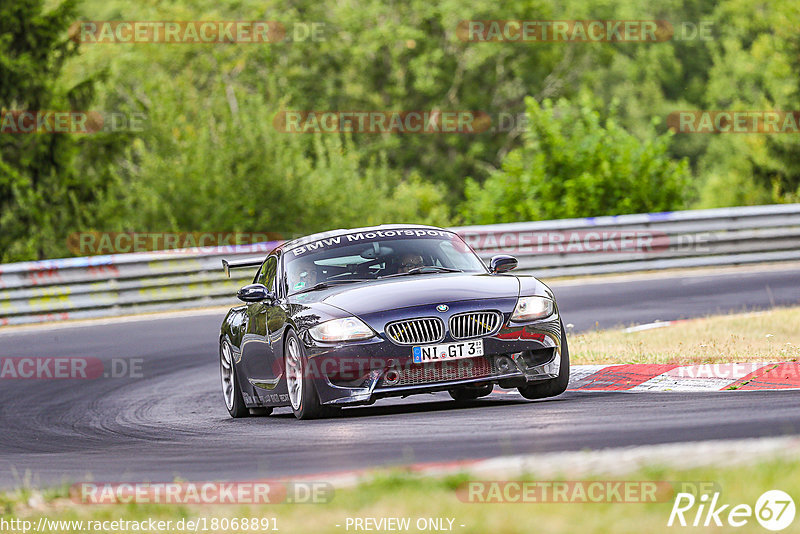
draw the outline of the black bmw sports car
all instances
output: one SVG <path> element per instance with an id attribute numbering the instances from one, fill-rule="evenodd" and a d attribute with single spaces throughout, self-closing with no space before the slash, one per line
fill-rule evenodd
<path id="1" fill-rule="evenodd" d="M 517 266 L 517 259 L 506 255 L 492 257 L 489 268 L 457 234 L 441 228 L 410 225 L 385 225 L 315 234 L 281 244 L 264 259 L 223 262 L 224 269 L 258 267 L 253 283 L 240 289 L 237 297 L 245 303 L 230 310 L 222 323 L 220 338 L 221 382 L 225 404 L 232 417 L 270 413 L 274 407 L 290 406 L 299 420 L 331 415 L 344 406 L 369 404 L 382 397 L 446 391 L 458 402 L 491 394 L 494 386 L 517 388 L 524 397 L 532 399 L 556 396 L 566 389 L 569 377 L 569 355 L 562 322 L 551 289 L 532 276 L 506 274 Z"/>

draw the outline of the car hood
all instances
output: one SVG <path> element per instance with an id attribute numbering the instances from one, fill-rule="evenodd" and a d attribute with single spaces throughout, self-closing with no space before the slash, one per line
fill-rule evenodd
<path id="1" fill-rule="evenodd" d="M 519 282 L 516 277 L 508 275 L 439 273 L 428 275 L 413 275 L 350 285 L 337 286 L 324 290 L 298 295 L 305 305 L 314 301 L 330 305 L 355 315 L 365 314 L 378 310 L 385 310 L 466 300 L 502 298 L 516 298 L 519 294 Z"/>

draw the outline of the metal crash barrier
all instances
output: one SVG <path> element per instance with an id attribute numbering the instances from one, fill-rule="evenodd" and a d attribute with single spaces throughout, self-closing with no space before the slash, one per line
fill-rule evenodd
<path id="1" fill-rule="evenodd" d="M 519 259 L 519 271 L 546 278 L 653 270 L 800 260 L 800 204 L 727 208 L 459 227 L 455 228 L 486 262 L 493 254 L 511 254 Z M 0 265 L 0 326 L 59 320 L 101 317 L 144 312 L 234 304 L 237 289 L 252 279 L 251 270 L 232 270 L 230 280 L 222 271 L 221 258 L 240 259 L 263 256 L 280 242 L 273 241 L 254 245 L 240 245 L 219 249 L 118 254 L 27 262 Z"/>

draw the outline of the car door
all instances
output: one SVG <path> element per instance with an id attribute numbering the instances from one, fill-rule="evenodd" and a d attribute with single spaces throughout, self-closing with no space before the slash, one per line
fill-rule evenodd
<path id="1" fill-rule="evenodd" d="M 277 402 L 288 403 L 288 397 L 285 382 L 279 382 L 283 376 L 284 371 L 283 352 L 283 336 L 287 322 L 286 293 L 285 281 L 280 266 L 280 257 L 278 257 L 278 269 L 271 286 L 268 286 L 275 296 L 274 300 L 266 310 L 266 328 L 271 350 L 267 356 L 265 383 L 270 385 L 269 396 L 271 405 Z"/>
<path id="2" fill-rule="evenodd" d="M 271 300 L 248 303 L 246 313 L 247 323 L 242 342 L 242 360 L 241 364 L 255 393 L 264 404 L 271 404 L 271 393 L 275 389 L 279 377 L 272 368 L 272 362 L 274 362 L 275 308 L 279 307 L 278 302 Z M 263 284 L 275 295 L 277 272 L 277 257 L 272 255 L 263 262 L 254 282 Z"/>

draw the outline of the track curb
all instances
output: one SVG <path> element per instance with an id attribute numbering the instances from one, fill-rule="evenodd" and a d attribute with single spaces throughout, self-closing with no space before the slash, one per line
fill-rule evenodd
<path id="1" fill-rule="evenodd" d="M 572 366 L 570 383 L 567 390 L 574 391 L 732 391 L 800 389 L 800 362 L 753 362 L 751 363 L 728 363 L 689 365 L 665 364 L 580 365 Z"/>

